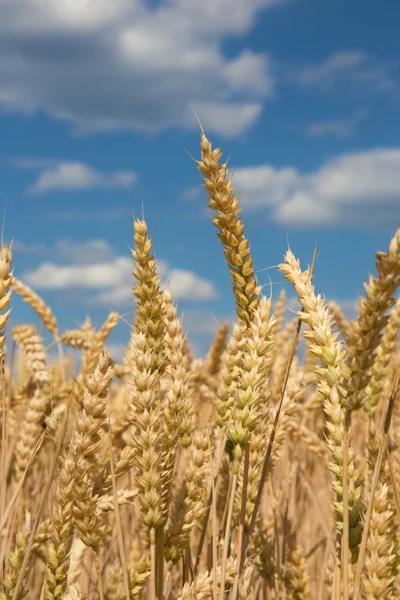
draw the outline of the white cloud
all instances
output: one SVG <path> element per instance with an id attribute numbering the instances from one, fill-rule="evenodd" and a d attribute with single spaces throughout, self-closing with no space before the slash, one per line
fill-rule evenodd
<path id="1" fill-rule="evenodd" d="M 368 85 L 375 91 L 386 92 L 397 88 L 397 84 L 392 74 L 393 64 L 385 61 L 379 61 L 371 57 L 363 51 L 359 50 L 338 51 L 319 63 L 290 69 L 288 75 L 288 80 L 307 86 L 314 86 L 325 92 L 330 91 L 334 86 L 341 85 L 351 86 L 356 85 Z"/>
<path id="2" fill-rule="evenodd" d="M 268 217 L 286 226 L 334 226 L 391 227 L 400 221 L 400 148 L 383 148 L 356 153 L 346 154 L 327 162 L 314 172 L 302 173 L 291 167 L 278 168 L 268 165 L 235 169 L 233 180 L 240 195 L 243 207 L 249 211 L 264 211 Z"/>
<path id="3" fill-rule="evenodd" d="M 154 132 L 173 126 L 196 127 L 192 107 L 198 112 L 205 126 L 224 135 L 233 135 L 242 132 L 255 122 L 265 101 L 273 92 L 274 79 L 268 57 L 245 49 L 236 57 L 227 57 L 222 49 L 225 38 L 244 35 L 250 31 L 259 12 L 285 2 L 285 0 L 172 0 L 152 6 L 145 0 L 57 0 L 3 0 L 0 27 L 0 105 L 3 109 L 29 113 L 41 109 L 53 117 L 72 123 L 78 133 L 124 129 Z"/>
<path id="4" fill-rule="evenodd" d="M 200 277 L 192 271 L 177 269 L 169 269 L 166 267 L 162 276 L 162 282 L 163 286 L 168 286 L 171 291 L 173 297 L 177 302 L 182 301 L 210 301 L 214 300 L 218 297 L 218 293 L 213 283 Z M 130 279 L 129 283 L 123 282 L 120 286 L 105 290 L 97 294 L 91 300 L 92 304 L 110 307 L 116 306 L 120 308 L 132 306 L 133 301 L 132 296 L 132 282 Z"/>
<path id="5" fill-rule="evenodd" d="M 240 104 L 230 104 L 222 102 L 202 101 L 196 102 L 196 108 L 202 123 L 206 130 L 213 130 L 227 136 L 231 134 L 240 134 L 256 122 L 262 111 L 262 104 L 254 102 L 252 103 L 248 102 Z"/>
<path id="6" fill-rule="evenodd" d="M 214 284 L 209 281 L 199 277 L 194 272 L 175 268 L 168 271 L 166 275 L 166 282 L 170 289 L 173 296 L 177 301 L 182 300 L 215 300 L 218 296 L 218 294 Z"/>
<path id="7" fill-rule="evenodd" d="M 256 16 L 257 11 L 263 8 L 270 8 L 277 5 L 282 4 L 282 0 L 220 0 L 216 2 L 213 0 L 204 0 L 200 1 L 192 0 L 177 0 L 175 4 L 178 10 L 191 22 L 196 24 L 196 28 L 205 34 L 210 33 L 220 33 L 245 34 L 253 24 Z"/>
<path id="8" fill-rule="evenodd" d="M 249 92 L 253 91 L 262 95 L 268 96 L 272 93 L 271 84 L 264 76 L 264 73 L 272 70 L 271 64 L 268 58 L 264 55 L 257 55 L 248 51 L 245 51 L 225 66 L 224 75 L 228 83 L 235 89 L 241 91 Z"/>
<path id="9" fill-rule="evenodd" d="M 130 262 L 124 257 L 118 256 L 111 260 L 89 264 L 78 264 L 62 265 L 50 262 L 44 262 L 30 272 L 26 272 L 21 276 L 22 280 L 38 290 L 60 291 L 74 289 L 79 289 L 93 292 L 87 299 L 88 304 L 106 306 L 110 308 L 120 308 L 132 306 L 132 276 Z M 163 285 L 168 285 L 176 301 L 201 301 L 214 300 L 218 297 L 218 293 L 213 283 L 200 277 L 191 271 L 181 269 L 171 268 L 163 261 L 158 261 L 159 272 L 162 278 Z M 91 247 L 87 243 L 86 248 Z M 96 250 L 93 245 L 92 250 Z"/>
<path id="10" fill-rule="evenodd" d="M 106 175 L 80 162 L 60 162 L 54 165 L 45 167 L 40 174 L 36 182 L 29 187 L 28 193 L 34 195 L 45 193 L 54 190 L 66 190 L 70 191 L 87 190 L 97 188 L 106 188 L 129 187 L 136 181 L 136 174 L 132 171 L 118 171 Z"/>
<path id="11" fill-rule="evenodd" d="M 37 289 L 52 290 L 64 290 L 74 288 L 78 288 L 95 290 L 111 288 L 120 286 L 125 282 L 129 282 L 131 275 L 131 269 L 127 259 L 123 257 L 117 257 L 112 261 L 94 264 L 84 264 L 62 265 L 50 262 L 44 262 L 35 269 L 22 275 L 23 280 Z"/>
<path id="12" fill-rule="evenodd" d="M 129 308 L 127 307 L 133 306 L 134 300 L 132 294 L 132 282 L 125 281 L 120 283 L 120 285 L 111 289 L 106 289 L 103 291 L 97 293 L 88 300 L 88 304 L 96 306 L 104 306 L 110 308 L 110 309 L 114 307 L 118 309 Z"/>
<path id="13" fill-rule="evenodd" d="M 17 7 L 6 0 L 3 5 L 9 5 L 6 13 L 9 23 L 20 31 L 27 33 L 39 29 L 43 31 L 54 30 L 60 32 L 68 26 L 73 30 L 89 32 L 93 30 L 98 30 L 108 25 L 117 23 L 119 18 L 128 10 L 129 3 L 124 0 L 116 0 L 112 4 L 105 0 L 98 0 L 96 4 L 97 11 L 93 11 L 93 3 L 87 0 L 59 0 L 56 4 L 49 0 L 30 0 L 24 2 L 24 11 L 20 14 L 21 4 Z M 133 8 L 138 4 L 134 0 L 131 4 Z"/>

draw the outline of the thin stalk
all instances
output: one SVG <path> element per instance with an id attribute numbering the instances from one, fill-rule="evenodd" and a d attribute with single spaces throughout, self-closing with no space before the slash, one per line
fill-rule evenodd
<path id="1" fill-rule="evenodd" d="M 318 592 L 318 600 L 324 600 L 324 590 L 325 576 L 327 569 L 330 553 L 330 543 L 329 545 L 330 538 L 326 540 L 326 546 L 324 554 L 324 559 L 323 566 L 320 577 L 319 581 Z"/>
<path id="2" fill-rule="evenodd" d="M 213 533 L 208 530 L 207 535 L 206 558 L 205 556 L 206 561 L 207 569 L 210 573 L 213 567 L 213 551 L 212 547 L 213 543 L 212 534 Z"/>
<path id="3" fill-rule="evenodd" d="M 229 503 L 225 503 L 220 525 L 220 529 L 221 533 L 225 532 L 228 515 L 229 507 Z M 233 478 L 231 474 L 230 474 L 227 493 L 226 498 L 230 498 L 232 492 Z M 230 462 L 230 466 L 231 468 L 231 464 Z"/>
<path id="4" fill-rule="evenodd" d="M 6 462 L 8 441 L 7 440 L 7 419 L 6 402 L 7 398 L 5 370 L 4 359 L 2 359 L 1 371 L 2 401 L 2 416 L 1 439 L 1 478 L 0 501 L 0 520 L 3 515 L 5 506 L 7 480 L 6 471 Z"/>
<path id="5" fill-rule="evenodd" d="M 164 556 L 165 534 L 163 527 L 158 534 L 158 571 L 157 575 L 158 579 L 157 593 L 160 600 L 164 600 Z"/>
<path id="6" fill-rule="evenodd" d="M 126 558 L 123 535 L 120 512 L 118 501 L 117 489 L 116 484 L 114 468 L 114 461 L 111 437 L 111 422 L 109 416 L 109 427 L 110 433 L 109 440 L 109 444 L 110 466 L 113 490 L 114 502 L 114 508 L 116 524 L 118 546 L 123 574 L 123 579 L 127 600 L 130 596 L 127 565 Z"/>
<path id="7" fill-rule="evenodd" d="M 218 557 L 217 547 L 218 541 L 218 531 L 216 509 L 216 493 L 215 478 L 210 436 L 208 437 L 209 445 L 210 466 L 211 474 L 212 500 L 212 558 L 214 574 L 216 575 L 217 571 Z M 218 591 L 217 578 L 215 575 L 213 578 L 213 600 L 218 600 Z"/>
<path id="8" fill-rule="evenodd" d="M 189 564 L 189 550 L 188 543 L 187 541 L 184 551 L 183 558 L 182 556 L 183 573 L 182 577 L 183 581 L 183 585 L 184 585 L 189 582 L 189 571 L 190 573 Z"/>
<path id="9" fill-rule="evenodd" d="M 12 379 L 14 367 L 15 353 L 17 346 L 16 342 L 13 340 L 11 347 L 10 366 L 10 378 L 7 385 L 4 359 L 1 369 L 3 397 L 2 407 L 3 417 L 1 448 L 1 472 L 2 478 L 0 496 L 0 518 L 3 516 L 6 499 L 6 492 L 9 468 L 9 463 L 12 461 L 7 461 L 8 435 L 7 417 L 9 409 L 11 405 L 12 387 Z M 11 450 L 11 455 L 13 455 L 15 443 L 15 441 Z"/>
<path id="10" fill-rule="evenodd" d="M 261 588 L 262 584 L 262 581 L 258 580 L 254 585 L 253 598 L 256 599 L 260 598 L 260 596 L 263 593 Z"/>
<path id="11" fill-rule="evenodd" d="M 281 553 L 282 558 L 281 561 L 283 570 L 285 569 L 286 555 L 286 548 L 287 528 L 287 524 L 289 508 L 289 499 L 290 501 L 289 492 L 289 488 L 287 492 L 287 497 L 285 511 L 282 526 L 282 555 Z M 284 583 L 284 578 L 282 578 L 282 583 L 284 587 L 285 581 Z"/>
<path id="12" fill-rule="evenodd" d="M 365 443 L 365 448 L 369 448 L 369 443 L 370 443 L 369 439 L 370 435 L 370 431 L 369 422 L 367 422 L 365 428 L 365 440 L 364 445 Z M 366 474 L 364 478 L 364 485 L 365 489 L 369 489 L 370 485 L 369 477 L 370 475 L 370 469 L 366 469 Z"/>
<path id="13" fill-rule="evenodd" d="M 212 485 L 211 483 L 207 501 L 206 510 L 205 516 L 204 516 L 201 534 L 197 551 L 194 569 L 195 575 L 197 572 L 199 567 L 200 559 L 205 539 L 211 510 L 212 502 Z M 216 471 L 214 479 L 214 486 L 216 486 L 219 473 L 225 450 L 226 437 L 225 433 L 221 440 L 221 444 L 220 448 L 216 467 Z"/>
<path id="14" fill-rule="evenodd" d="M 195 576 L 194 571 L 192 557 L 191 553 L 190 542 L 188 542 L 187 546 L 188 562 L 190 576 L 190 580 L 192 583 L 195 579 Z"/>
<path id="15" fill-rule="evenodd" d="M 280 534 L 277 517 L 275 508 L 273 509 L 274 515 L 274 523 L 275 545 L 276 567 L 274 571 L 274 586 L 276 598 L 280 598 L 280 586 L 279 582 L 283 579 L 281 571 L 281 557 L 279 540 Z"/>
<path id="16" fill-rule="evenodd" d="M 343 526 L 342 543 L 343 559 L 342 563 L 343 585 L 343 600 L 349 600 L 349 589 L 348 585 L 349 581 L 349 515 L 348 492 L 348 462 L 349 440 L 349 431 L 351 423 L 351 413 L 346 411 L 344 426 L 343 441 L 343 477 L 342 481 L 343 493 Z"/>
<path id="17" fill-rule="evenodd" d="M 312 557 L 315 552 L 323 545 L 326 545 L 328 540 L 326 538 L 322 538 L 313 545 L 308 552 L 304 554 L 304 559 L 306 560 Z"/>
<path id="18" fill-rule="evenodd" d="M 248 483 L 248 479 L 250 456 L 250 447 L 248 446 L 245 451 L 244 464 L 244 469 L 242 489 L 240 518 L 237 542 L 237 562 L 232 597 L 233 600 L 237 600 L 239 591 L 239 583 L 242 569 L 241 569 L 243 549 L 244 535 L 246 511 L 246 507 Z"/>
<path id="19" fill-rule="evenodd" d="M 220 595 L 220 600 L 224 600 L 225 592 L 226 570 L 227 566 L 228 553 L 230 540 L 231 530 L 231 523 L 233 511 L 234 504 L 234 500 L 237 486 L 238 476 L 237 472 L 235 472 L 232 478 L 232 484 L 231 493 L 229 499 L 229 504 L 227 520 L 225 532 L 223 551 L 221 570 Z M 239 470 L 234 468 L 234 471 Z"/>
<path id="20" fill-rule="evenodd" d="M 96 574 L 98 583 L 99 599 L 100 600 L 104 600 L 104 590 L 102 576 L 101 569 L 98 552 L 93 548 L 94 561 Z"/>
<path id="21" fill-rule="evenodd" d="M 334 583 L 334 596 L 335 600 L 341 600 L 341 541 L 341 535 L 338 531 L 336 534 L 336 548 L 337 546 L 335 560 Z"/>
<path id="22" fill-rule="evenodd" d="M 166 596 L 166 598 L 169 598 L 170 592 L 170 587 L 172 582 L 171 579 L 171 571 L 170 568 L 167 572 L 165 580 L 164 589 L 164 596 Z"/>
<path id="23" fill-rule="evenodd" d="M 153 527 L 150 531 L 150 544 L 151 562 L 150 585 L 150 600 L 156 600 L 157 596 L 156 591 L 156 550 L 155 537 L 156 535 Z"/>
<path id="24" fill-rule="evenodd" d="M 16 347 L 16 343 L 13 339 L 11 350 L 10 365 L 9 371 L 10 375 L 8 386 L 6 381 L 5 366 L 5 360 L 2 361 L 1 371 L 3 395 L 2 400 L 2 429 L 1 452 L 1 475 L 2 477 L 0 495 L 0 518 L 2 517 L 5 507 L 7 482 L 8 476 L 7 459 L 8 437 L 7 414 L 11 404 L 12 386 L 12 376 L 14 364 Z"/>

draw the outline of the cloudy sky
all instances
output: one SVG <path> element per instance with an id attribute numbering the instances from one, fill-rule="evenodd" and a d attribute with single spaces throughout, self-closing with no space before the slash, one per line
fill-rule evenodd
<path id="1" fill-rule="evenodd" d="M 164 281 L 168 281 L 184 315 L 196 352 L 204 352 L 216 325 L 234 313 L 229 280 L 222 253 L 206 208 L 199 174 L 190 156 L 199 157 L 199 138 L 195 110 L 214 145 L 223 143 L 242 202 L 246 233 L 250 240 L 260 283 L 270 285 L 276 298 L 285 283 L 276 269 L 289 243 L 306 266 L 317 241 L 319 250 L 315 281 L 318 291 L 351 307 L 374 265 L 374 251 L 385 249 L 400 220 L 400 41 L 398 34 L 400 5 L 369 0 L 216 0 L 0 0 L 0 209 L 6 212 L 6 240 L 14 239 L 14 272 L 44 297 L 59 316 L 61 328 L 74 327 L 90 314 L 98 326 L 112 308 L 125 316 L 112 341 L 116 348 L 127 340 L 133 307 L 130 291 L 131 208 L 147 219 Z M 11 324 L 33 319 L 29 310 L 16 300 Z"/>

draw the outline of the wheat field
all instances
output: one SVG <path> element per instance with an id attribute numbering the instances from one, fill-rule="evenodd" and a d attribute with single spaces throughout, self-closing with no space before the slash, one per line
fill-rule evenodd
<path id="1" fill-rule="evenodd" d="M 0 599 L 176 600 L 326 600 L 391 599 L 400 598 L 400 455 L 398 445 L 400 410 L 398 399 L 400 304 L 396 294 L 400 281 L 400 228 L 384 251 L 376 253 L 376 275 L 370 275 L 354 321 L 348 321 L 338 305 L 327 302 L 314 277 L 315 255 L 304 268 L 289 248 L 278 268 L 298 296 L 298 309 L 288 321 L 285 292 L 271 298 L 257 282 L 237 196 L 220 148 L 215 149 L 202 131 L 197 165 L 230 275 L 237 315 L 235 324 L 222 323 L 205 358 L 194 358 L 171 292 L 161 286 L 153 245 L 145 219 L 133 219 L 132 318 L 129 343 L 119 364 L 107 352 L 108 337 L 121 318 L 113 311 L 97 331 L 88 318 L 78 329 L 59 331 L 57 317 L 39 296 L 13 273 L 12 246 L 2 245 L 0 256 L 1 465 L 0 520 Z M 31 324 L 8 326 L 15 294 L 21 297 L 42 320 L 40 331 Z M 304 352 L 298 349 L 304 337 Z"/>

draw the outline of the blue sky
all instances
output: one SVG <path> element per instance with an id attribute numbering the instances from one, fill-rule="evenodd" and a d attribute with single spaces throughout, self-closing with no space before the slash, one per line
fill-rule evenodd
<path id="1" fill-rule="evenodd" d="M 317 242 L 319 250 L 315 279 L 317 290 L 351 308 L 374 265 L 374 251 L 386 248 L 400 221 L 400 47 L 397 26 L 400 19 L 400 4 L 389 0 L 384 8 L 372 0 L 324 2 L 311 0 L 169 0 L 165 2 L 129 0 L 1 0 L 0 5 L 0 209 L 7 205 L 6 239 L 14 239 L 14 271 L 47 300 L 57 314 L 62 329 L 78 325 L 89 313 L 97 327 L 112 308 L 131 320 L 133 305 L 130 295 L 131 208 L 146 217 L 165 280 L 169 280 L 197 353 L 204 352 L 218 323 L 232 316 L 234 309 L 223 254 L 205 206 L 200 176 L 187 152 L 199 157 L 199 134 L 193 110 L 197 112 L 214 145 L 223 142 L 242 201 L 244 221 L 260 283 L 271 283 L 275 297 L 283 286 L 294 295 L 274 267 L 281 262 L 288 242 L 306 266 Z M 11 324 L 32 320 L 32 313 L 16 299 Z M 124 321 L 112 336 L 116 350 L 128 337 L 129 327 Z"/>

